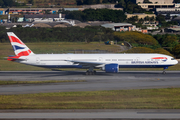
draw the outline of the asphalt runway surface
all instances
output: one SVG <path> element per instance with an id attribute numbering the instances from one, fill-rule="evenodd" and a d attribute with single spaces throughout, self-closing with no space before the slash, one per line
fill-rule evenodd
<path id="1" fill-rule="evenodd" d="M 0 74 L 0 80 L 9 80 L 20 81 L 47 80 L 85 80 L 85 82 L 76 82 L 56 83 L 34 84 L 4 85 L 0 85 L 0 93 L 1 95 L 16 94 L 39 93 L 52 92 L 59 92 L 80 91 L 87 91 L 108 90 L 112 90 L 133 89 L 139 89 L 160 88 L 165 88 L 180 87 L 180 71 L 167 71 L 167 74 L 162 74 L 162 71 L 121 71 L 118 73 L 109 73 L 99 72 L 98 71 L 96 75 L 85 75 L 85 72 L 81 71 L 30 71 L 22 72 L 24 71 L 10 72 L 5 72 L 1 71 Z"/>
<path id="2" fill-rule="evenodd" d="M 52 109 L 54 110 L 0 110 L 0 119 L 11 119 L 9 120 L 15 119 L 17 120 L 18 119 L 22 120 L 27 119 L 34 119 L 39 120 L 37 119 L 47 120 L 51 120 L 56 119 L 61 120 L 59 119 L 74 120 L 108 120 L 112 119 L 117 120 L 141 120 L 139 119 L 144 120 L 142 119 L 149 120 L 155 120 L 159 119 L 164 120 L 170 120 L 174 119 L 178 120 L 180 117 L 180 110 L 175 110 L 171 109 L 167 110 L 163 109 L 162 110 L 150 109 L 112 109 L 104 110 L 98 109 L 88 110 L 84 109 L 72 110 L 56 110 Z"/>
<path id="3" fill-rule="evenodd" d="M 180 71 L 167 71 L 167 74 L 162 74 L 162 71 L 120 71 L 119 73 L 115 74 L 110 73 L 98 72 L 97 75 L 85 75 L 85 73 L 81 71 L 30 71 L 22 72 L 24 71 L 10 72 L 0 71 L 0 80 L 5 80 L 5 81 L 9 80 L 18 81 L 32 81 L 55 80 L 85 80 L 85 82 L 77 82 L 57 83 L 35 84 L 8 85 L 0 85 L 0 95 L 17 94 L 35 93 L 52 92 L 57 92 L 80 91 L 84 91 L 107 90 L 112 90 L 133 89 L 137 89 L 160 88 L 165 88 L 180 87 Z M 41 120 L 47 120 L 60 119 L 73 120 L 71 119 L 78 120 L 107 120 L 111 119 L 118 120 L 137 120 L 141 119 L 141 120 L 145 119 L 147 120 L 164 119 L 168 120 L 173 119 L 180 119 L 180 110 L 178 109 L 174 110 L 170 109 L 165 110 L 157 109 L 159 110 L 149 109 L 115 109 L 102 110 L 104 109 L 98 110 L 95 109 L 91 110 L 52 110 L 19 110 L 0 110 L 0 120 L 10 120 L 14 119 L 19 120 L 28 120 L 32 119 Z"/>

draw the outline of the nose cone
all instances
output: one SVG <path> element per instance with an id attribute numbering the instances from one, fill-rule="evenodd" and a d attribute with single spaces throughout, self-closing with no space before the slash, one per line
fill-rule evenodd
<path id="1" fill-rule="evenodd" d="M 178 64 L 178 62 L 179 61 L 175 60 L 175 64 Z"/>

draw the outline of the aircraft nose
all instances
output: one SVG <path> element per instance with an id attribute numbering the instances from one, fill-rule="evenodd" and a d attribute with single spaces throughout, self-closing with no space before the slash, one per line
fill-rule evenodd
<path id="1" fill-rule="evenodd" d="M 176 59 L 175 64 L 178 64 L 178 60 L 177 61 Z"/>

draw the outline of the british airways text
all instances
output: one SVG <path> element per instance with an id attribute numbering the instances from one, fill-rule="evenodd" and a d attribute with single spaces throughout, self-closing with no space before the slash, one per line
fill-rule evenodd
<path id="1" fill-rule="evenodd" d="M 132 61 L 131 64 L 158 64 L 158 61 Z"/>

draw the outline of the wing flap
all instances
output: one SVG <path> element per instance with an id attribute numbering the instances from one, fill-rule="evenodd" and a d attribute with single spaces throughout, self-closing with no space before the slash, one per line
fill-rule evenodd
<path id="1" fill-rule="evenodd" d="M 73 64 L 78 64 L 83 66 L 84 67 L 91 67 L 89 66 L 93 67 L 92 66 L 94 67 L 105 64 L 103 63 L 98 62 L 94 62 L 80 61 L 70 60 L 66 60 L 64 61 L 73 62 Z"/>

